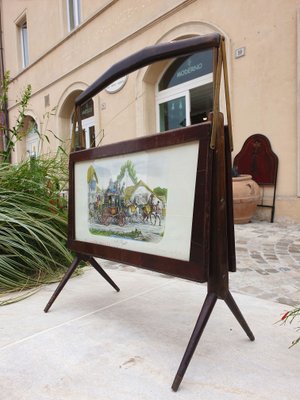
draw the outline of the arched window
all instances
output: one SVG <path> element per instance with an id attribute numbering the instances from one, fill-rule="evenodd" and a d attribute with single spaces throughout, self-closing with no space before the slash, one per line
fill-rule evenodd
<path id="1" fill-rule="evenodd" d="M 36 122 L 31 116 L 27 115 L 24 119 L 22 130 L 25 137 L 26 155 L 27 156 L 31 157 L 35 157 L 39 155 L 40 145 L 37 123 Z M 23 146 L 23 150 L 24 152 L 24 148 Z"/>
<path id="2" fill-rule="evenodd" d="M 96 146 L 95 127 L 94 107 L 94 103 L 92 99 L 90 99 L 81 106 L 81 117 L 82 127 L 83 133 L 85 137 L 85 144 L 87 149 Z M 79 137 L 77 129 L 75 135 L 75 147 L 79 149 Z M 72 135 L 73 117 L 73 113 L 71 119 L 71 133 Z"/>
<path id="3" fill-rule="evenodd" d="M 213 54 L 212 50 L 206 50 L 192 55 L 178 58 L 171 64 L 163 74 L 157 85 L 156 99 L 157 109 L 157 129 L 161 132 L 186 126 L 202 122 L 206 120 L 213 107 Z"/>

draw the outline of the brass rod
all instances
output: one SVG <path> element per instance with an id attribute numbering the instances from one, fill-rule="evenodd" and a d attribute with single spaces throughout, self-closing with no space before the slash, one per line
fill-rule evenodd
<path id="1" fill-rule="evenodd" d="M 222 37 L 221 44 L 223 63 L 224 87 L 225 91 L 225 98 L 226 104 L 227 118 L 228 130 L 229 138 L 230 150 L 233 151 L 233 134 L 232 129 L 231 108 L 230 101 L 229 88 L 229 84 L 228 73 L 227 60 L 226 56 L 225 41 Z"/>
<path id="2" fill-rule="evenodd" d="M 223 48 L 219 47 L 217 53 L 217 63 L 215 75 L 214 93 L 213 106 L 213 115 L 212 132 L 210 146 L 211 149 L 215 149 L 216 137 L 217 131 L 217 127 L 219 108 L 220 88 L 221 84 L 222 60 L 222 49 Z"/>
<path id="3" fill-rule="evenodd" d="M 72 134 L 71 141 L 71 151 L 75 151 L 76 143 L 76 132 L 77 114 L 77 107 L 75 107 L 73 114 Z"/>

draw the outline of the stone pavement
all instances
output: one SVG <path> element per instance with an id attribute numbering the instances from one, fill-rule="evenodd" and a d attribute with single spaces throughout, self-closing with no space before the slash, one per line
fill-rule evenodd
<path id="1" fill-rule="evenodd" d="M 289 350 L 289 344 L 300 334 L 296 330 L 299 321 L 284 325 L 276 323 L 284 312 L 299 301 L 299 287 L 300 225 L 283 225 L 257 222 L 235 227 L 238 267 L 238 272 L 230 274 L 230 286 L 235 299 L 256 338 L 254 342 L 249 340 L 223 301 L 218 301 L 191 362 L 178 392 L 174 394 L 170 387 L 206 295 L 206 285 L 158 274 L 145 270 L 106 261 L 101 262 L 111 277 L 122 289 L 117 293 L 91 268 L 70 280 L 48 314 L 42 312 L 57 284 L 44 286 L 38 293 L 22 301 L 0 308 L 0 400 L 200 400 L 295 400 L 299 398 L 299 345 Z"/>
<path id="2" fill-rule="evenodd" d="M 231 275 L 231 290 L 237 292 L 293 306 L 300 305 L 300 224 L 292 224 L 261 222 L 253 222 L 245 225 L 235 225 L 236 252 L 237 262 L 237 272 Z"/>
<path id="3" fill-rule="evenodd" d="M 258 221 L 247 224 L 235 225 L 236 254 L 237 264 L 237 273 L 230 273 L 230 291 L 293 306 L 300 305 L 300 224 L 283 223 L 271 223 L 262 221 Z M 104 260 L 101 260 L 101 264 L 106 268 L 127 271 L 135 271 L 134 267 L 119 264 Z"/>

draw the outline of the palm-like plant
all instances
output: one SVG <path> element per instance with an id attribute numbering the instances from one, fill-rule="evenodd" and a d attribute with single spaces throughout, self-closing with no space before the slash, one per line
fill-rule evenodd
<path id="1" fill-rule="evenodd" d="M 60 195 L 67 181 L 67 158 L 59 145 L 59 153 L 53 157 L 41 157 L 28 159 L 17 165 L 9 164 L 12 152 L 19 141 L 23 140 L 24 136 L 22 129 L 24 125 L 25 114 L 31 95 L 31 87 L 29 84 L 24 91 L 19 102 L 18 116 L 14 126 L 9 128 L 4 125 L 0 126 L 6 140 L 0 144 L 0 281 L 0 306 L 28 295 L 18 294 L 12 297 L 3 299 L 3 295 L 22 289 L 30 289 L 38 287 L 42 284 L 58 280 L 72 260 L 71 254 L 66 248 L 67 228 L 66 202 Z M 9 79 L 9 72 L 6 72 L 0 86 L 0 111 L 4 111 L 8 99 Z M 40 141 L 49 140 L 47 135 L 38 133 Z"/>
<path id="2" fill-rule="evenodd" d="M 59 154 L 55 157 L 45 159 L 41 158 L 28 160 L 16 166 L 4 163 L 0 165 L 0 293 L 4 294 L 21 289 L 27 289 L 39 286 L 42 284 L 58 280 L 72 260 L 70 252 L 66 249 L 67 227 L 67 218 L 65 208 L 59 191 L 66 180 L 66 159 Z M 7 299 L 1 303 L 7 303 Z"/>

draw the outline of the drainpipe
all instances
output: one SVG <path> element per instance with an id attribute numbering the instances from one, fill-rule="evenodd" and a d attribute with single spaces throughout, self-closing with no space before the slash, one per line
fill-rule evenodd
<path id="1" fill-rule="evenodd" d="M 9 127 L 8 111 L 7 106 L 7 101 L 5 101 L 0 112 L 0 120 L 1 126 L 5 126 L 5 129 L 0 129 L 0 152 L 4 151 L 6 142 L 6 137 Z M 0 0 L 0 76 L 1 82 L 3 81 L 5 72 L 4 65 L 4 54 L 2 32 L 2 0 Z"/>

